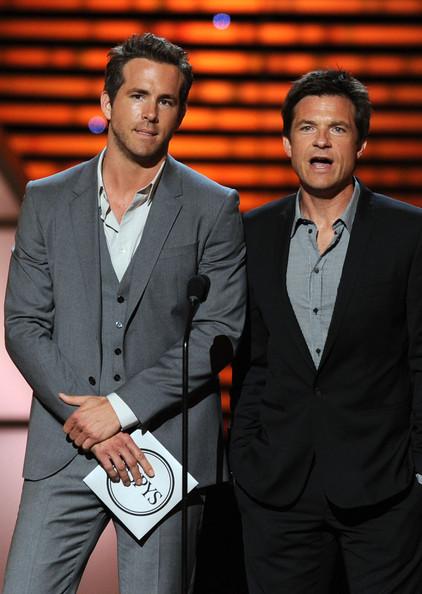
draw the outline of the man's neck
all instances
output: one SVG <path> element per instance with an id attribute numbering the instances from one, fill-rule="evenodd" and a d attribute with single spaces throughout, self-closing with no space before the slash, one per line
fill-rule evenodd
<path id="1" fill-rule="evenodd" d="M 127 195 L 132 196 L 141 188 L 146 187 L 154 179 L 162 164 L 166 156 L 164 156 L 157 162 L 148 166 L 144 166 L 141 164 L 131 160 L 112 148 L 108 147 L 104 156 L 102 171 L 104 185 L 108 194 L 117 194 L 121 196 Z"/>
<path id="2" fill-rule="evenodd" d="M 331 227 L 334 222 L 343 214 L 353 196 L 354 186 L 353 180 L 343 190 L 331 197 L 320 197 L 313 195 L 302 187 L 300 191 L 300 201 L 301 213 L 303 217 L 312 221 L 316 224 L 318 228 L 322 228 Z"/>
<path id="3" fill-rule="evenodd" d="M 113 212 L 118 222 L 120 223 L 125 213 L 131 204 L 136 193 L 141 189 L 149 185 L 155 178 L 165 158 L 165 156 L 156 163 L 149 167 L 143 167 L 141 164 L 134 162 L 127 158 L 122 158 L 114 151 L 107 148 L 103 161 L 102 172 L 102 177 L 108 201 Z"/>

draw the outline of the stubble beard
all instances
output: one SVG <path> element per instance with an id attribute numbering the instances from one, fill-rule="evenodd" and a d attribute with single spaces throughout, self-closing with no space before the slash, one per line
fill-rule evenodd
<path id="1" fill-rule="evenodd" d="M 167 153 L 168 142 L 157 147 L 157 149 L 150 154 L 138 154 L 129 147 L 129 143 L 125 141 L 124 137 L 113 125 L 110 121 L 109 128 L 109 133 L 111 133 L 118 149 L 128 160 L 137 164 L 143 167 L 150 168 L 157 164 Z"/>
<path id="2" fill-rule="evenodd" d="M 310 195 L 316 198 L 330 200 L 336 198 L 349 184 L 353 184 L 353 179 L 351 176 L 350 180 L 345 181 L 345 180 L 342 181 L 329 186 L 319 188 L 308 184 L 304 181 L 301 180 L 301 185 L 304 190 Z"/>

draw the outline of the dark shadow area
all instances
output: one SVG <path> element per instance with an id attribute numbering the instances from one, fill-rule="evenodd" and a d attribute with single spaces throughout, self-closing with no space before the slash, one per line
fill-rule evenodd
<path id="1" fill-rule="evenodd" d="M 224 484 L 210 488 L 207 495 L 202 533 L 199 546 L 196 581 L 194 594 L 248 594 L 243 559 L 243 550 L 240 518 L 231 484 Z M 323 561 L 324 565 L 322 573 L 324 580 L 318 592 L 305 594 L 350 594 L 346 584 L 343 564 L 338 546 L 334 542 L 327 550 Z"/>
<path id="2" fill-rule="evenodd" d="M 243 552 L 240 517 L 235 500 L 232 486 L 226 483 L 210 488 L 207 493 L 202 534 L 200 539 L 195 590 L 195 594 L 248 594 L 243 561 Z"/>

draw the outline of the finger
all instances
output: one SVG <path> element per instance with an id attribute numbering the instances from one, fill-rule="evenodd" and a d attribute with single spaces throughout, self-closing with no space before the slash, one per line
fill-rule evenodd
<path id="1" fill-rule="evenodd" d="M 112 462 L 117 472 L 119 477 L 122 481 L 125 486 L 130 486 L 131 482 L 131 480 L 129 476 L 125 461 L 119 456 L 112 458 Z"/>
<path id="2" fill-rule="evenodd" d="M 63 426 L 63 430 L 69 435 L 75 426 L 76 422 L 76 420 L 74 416 L 74 413 L 72 413 L 65 422 Z"/>
<path id="3" fill-rule="evenodd" d="M 87 451 L 92 449 L 99 441 L 94 440 L 92 437 L 88 437 L 90 438 L 85 438 L 83 442 L 80 447 L 84 450 L 86 450 Z"/>
<path id="4" fill-rule="evenodd" d="M 145 473 L 151 478 L 155 476 L 154 470 L 152 466 L 149 462 L 142 450 L 132 441 L 131 444 L 128 444 L 128 447 L 131 451 L 133 455 L 136 459 L 138 463 L 142 468 Z"/>
<path id="5" fill-rule="evenodd" d="M 143 482 L 142 477 L 138 463 L 136 457 L 134 457 L 128 448 L 125 448 L 120 451 L 120 456 L 124 462 L 126 466 L 126 468 L 130 473 L 137 486 L 141 486 Z"/>
<path id="6" fill-rule="evenodd" d="M 111 461 L 108 455 L 103 454 L 96 452 L 97 459 L 109 477 L 113 482 L 118 483 L 119 481 L 119 475 L 117 471 Z"/>
<path id="7" fill-rule="evenodd" d="M 86 436 L 84 432 L 80 428 L 76 427 L 68 434 L 70 436 L 69 437 L 77 447 L 81 447 L 85 440 L 86 440 Z"/>

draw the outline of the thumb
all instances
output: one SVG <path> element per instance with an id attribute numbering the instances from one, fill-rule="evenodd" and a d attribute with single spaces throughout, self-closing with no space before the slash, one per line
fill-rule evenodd
<path id="1" fill-rule="evenodd" d="M 64 402 L 69 405 L 74 406 L 81 406 L 86 401 L 87 397 L 88 396 L 75 396 L 67 395 L 63 393 L 59 393 L 59 398 Z"/>

